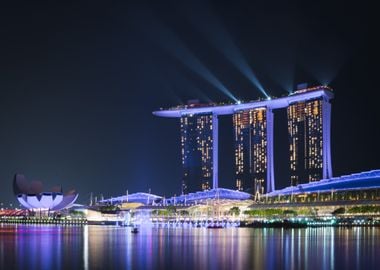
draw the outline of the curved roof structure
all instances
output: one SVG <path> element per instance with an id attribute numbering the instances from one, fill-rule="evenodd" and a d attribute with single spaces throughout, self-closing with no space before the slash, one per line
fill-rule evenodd
<path id="1" fill-rule="evenodd" d="M 14 193 L 18 200 L 21 205 L 28 209 L 47 209 L 55 211 L 71 207 L 76 200 L 79 194 L 72 190 L 65 194 L 63 194 L 61 187 L 53 187 L 52 191 L 43 192 L 43 184 L 39 181 L 31 181 L 30 183 L 26 180 L 25 176 L 20 174 L 15 174 L 13 182 L 13 189 Z"/>
<path id="2" fill-rule="evenodd" d="M 100 203 L 104 203 L 117 204 L 129 202 L 132 203 L 141 203 L 147 205 L 154 203 L 154 201 L 158 199 L 159 200 L 163 198 L 163 197 L 149 193 L 137 192 L 138 193 L 134 193 L 126 195 L 115 197 L 110 198 L 99 201 Z"/>
<path id="3" fill-rule="evenodd" d="M 352 174 L 338 177 L 334 177 L 329 179 L 325 179 L 315 182 L 297 185 L 278 190 L 267 194 L 267 196 L 271 196 L 286 195 L 316 192 L 322 192 L 354 190 L 371 189 L 380 188 L 380 170 L 374 170 L 370 171 Z"/>
<path id="4" fill-rule="evenodd" d="M 248 193 L 224 188 L 218 188 L 216 189 L 206 190 L 193 193 L 186 194 L 170 198 L 166 200 L 168 204 L 191 204 L 202 201 L 207 200 L 247 200 L 252 198 L 252 195 Z"/>
<path id="5" fill-rule="evenodd" d="M 187 204 L 200 203 L 201 201 L 217 199 L 224 200 L 244 200 L 251 199 L 252 195 L 248 193 L 222 188 L 218 188 L 216 189 L 206 190 L 193 193 L 186 194 L 165 199 L 165 198 L 157 195 L 146 193 L 141 192 L 105 199 L 98 202 L 102 203 L 119 204 L 128 202 L 133 203 L 141 203 L 145 205 L 159 204 L 163 204 L 165 200 L 165 204 Z"/>

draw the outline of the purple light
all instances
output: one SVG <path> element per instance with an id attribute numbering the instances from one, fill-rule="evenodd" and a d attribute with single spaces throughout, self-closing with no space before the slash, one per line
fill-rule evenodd
<path id="1" fill-rule="evenodd" d="M 275 190 L 274 173 L 274 161 L 273 156 L 274 158 L 273 135 L 274 122 L 273 119 L 273 112 L 271 108 L 266 109 L 267 117 L 267 167 L 267 193 Z"/>
<path id="2" fill-rule="evenodd" d="M 218 117 L 215 113 L 212 118 L 212 122 L 213 128 L 212 132 L 213 146 L 213 189 L 217 189 L 218 187 Z"/>

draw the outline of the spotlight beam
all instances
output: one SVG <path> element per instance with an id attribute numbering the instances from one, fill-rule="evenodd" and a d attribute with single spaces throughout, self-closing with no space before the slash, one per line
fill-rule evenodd
<path id="1" fill-rule="evenodd" d="M 208 82 L 227 96 L 235 102 L 237 102 L 237 99 L 217 77 L 207 68 L 177 36 L 177 35 L 168 28 L 162 23 L 158 20 L 151 16 L 150 16 L 149 21 L 153 23 L 150 25 L 148 33 L 152 33 L 151 38 L 155 41 L 167 52 L 178 60 L 188 68 Z"/>
<path id="2" fill-rule="evenodd" d="M 168 29 L 162 28 L 164 34 L 165 32 L 165 39 L 160 39 L 160 44 L 165 50 L 176 58 L 191 70 L 207 81 L 215 87 L 221 91 L 230 98 L 236 102 L 237 100 L 234 96 L 215 75 L 194 55 L 178 37 Z"/>
<path id="3" fill-rule="evenodd" d="M 245 59 L 229 34 L 223 28 L 221 24 L 218 20 L 215 15 L 210 12 L 205 15 L 202 8 L 197 14 L 196 20 L 190 19 L 194 26 L 212 43 L 214 47 L 224 55 L 251 83 L 267 98 L 269 98 L 269 96 L 249 65 Z"/>

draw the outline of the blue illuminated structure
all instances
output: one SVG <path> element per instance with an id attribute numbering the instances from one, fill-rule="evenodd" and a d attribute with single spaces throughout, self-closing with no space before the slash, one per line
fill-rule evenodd
<path id="1" fill-rule="evenodd" d="M 102 204 L 107 204 L 116 205 L 124 203 L 140 203 L 146 205 L 190 205 L 194 204 L 201 203 L 208 200 L 247 200 L 252 198 L 251 194 L 239 191 L 222 188 L 216 188 L 218 189 L 213 189 L 186 194 L 165 199 L 164 197 L 148 193 L 139 192 L 121 196 L 109 198 L 98 202 Z"/>
<path id="2" fill-rule="evenodd" d="M 334 96 L 330 87 L 326 86 L 317 86 L 298 90 L 288 96 L 279 98 L 246 102 L 246 103 L 237 102 L 237 104 L 209 104 L 201 106 L 195 106 L 187 105 L 179 106 L 168 109 L 153 112 L 154 115 L 162 117 L 179 118 L 184 116 L 188 116 L 207 113 L 213 116 L 213 167 L 213 189 L 219 188 L 218 181 L 218 115 L 230 115 L 239 111 L 260 108 L 266 108 L 268 113 L 267 116 L 267 164 L 266 191 L 269 193 L 275 190 L 274 163 L 273 131 L 274 127 L 273 114 L 273 110 L 287 107 L 298 102 L 303 102 L 318 99 L 322 101 L 323 132 L 322 153 L 322 174 L 324 179 L 328 179 L 332 177 L 331 153 L 330 146 L 331 105 L 330 101 Z"/>
<path id="3" fill-rule="evenodd" d="M 291 103 L 300 102 L 310 100 L 318 98 L 323 98 L 327 101 L 331 100 L 334 96 L 330 87 L 326 86 L 311 87 L 313 88 L 302 89 L 291 94 L 289 96 L 264 100 L 252 101 L 244 103 L 236 104 L 224 104 L 220 105 L 216 104 L 208 104 L 204 106 L 200 107 L 200 106 L 193 107 L 190 105 L 182 105 L 170 108 L 166 110 L 164 109 L 158 111 L 154 111 L 153 114 L 157 116 L 164 117 L 178 118 L 185 114 L 212 113 L 216 115 L 230 115 L 237 111 L 241 110 L 265 107 L 273 109 L 277 109 L 284 108 L 288 107 Z"/>
<path id="4" fill-rule="evenodd" d="M 136 192 L 138 193 L 134 193 L 126 195 L 115 197 L 110 198 L 108 199 L 100 200 L 99 203 L 108 204 L 112 204 L 112 205 L 116 204 L 127 203 L 140 203 L 145 205 L 149 205 L 154 204 L 154 202 L 158 200 L 159 201 L 163 199 L 163 197 L 156 195 L 148 193 L 140 192 Z"/>
<path id="5" fill-rule="evenodd" d="M 275 196 L 303 194 L 307 193 L 318 192 L 334 192 L 355 190 L 376 189 L 380 189 L 380 170 L 374 170 L 370 171 L 341 176 L 309 183 L 292 186 L 266 194 L 266 196 L 271 197 Z"/>
<path id="6" fill-rule="evenodd" d="M 208 200 L 247 200 L 252 199 L 252 195 L 248 193 L 229 189 L 221 188 L 214 189 L 196 192 L 173 197 L 166 200 L 166 204 L 181 205 L 181 204 L 186 205 L 196 204 L 201 203 Z"/>

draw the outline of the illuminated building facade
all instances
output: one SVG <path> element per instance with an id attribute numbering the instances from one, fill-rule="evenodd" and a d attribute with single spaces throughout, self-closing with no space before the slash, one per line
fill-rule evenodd
<path id="1" fill-rule="evenodd" d="M 301 183 L 317 181 L 323 178 L 327 178 L 332 177 L 330 157 L 330 148 L 329 144 L 330 138 L 330 117 L 331 105 L 327 99 L 322 97 L 315 99 L 307 100 L 290 104 L 287 109 L 288 121 L 290 160 L 291 185 L 295 186 Z"/>
<path id="2" fill-rule="evenodd" d="M 234 137 L 235 147 L 235 174 L 236 188 L 241 191 L 244 190 L 250 191 L 255 194 L 263 194 L 265 189 L 267 166 L 267 118 L 266 120 L 267 111 L 264 107 L 254 109 L 238 111 L 233 114 Z"/>
<path id="3" fill-rule="evenodd" d="M 330 129 L 331 107 L 330 101 L 334 96 L 330 87 L 326 86 L 320 86 L 310 87 L 304 86 L 288 96 L 284 97 L 233 104 L 190 104 L 178 106 L 153 112 L 158 117 L 181 118 L 181 133 L 182 161 L 184 172 L 182 187 L 182 192 L 186 193 L 204 189 L 218 189 L 218 115 L 233 115 L 235 138 L 235 144 L 236 186 L 238 190 L 246 190 L 252 187 L 255 195 L 275 191 L 274 170 L 274 158 L 273 133 L 274 125 L 273 110 L 287 107 L 288 115 L 288 124 L 290 143 L 290 160 L 292 171 L 292 185 L 302 182 L 313 181 L 323 178 L 328 179 L 332 177 L 330 146 Z"/>
<path id="4" fill-rule="evenodd" d="M 213 122 L 213 118 L 212 114 L 204 113 L 206 114 L 184 115 L 180 118 L 181 126 L 181 150 L 183 171 L 182 188 L 182 193 L 184 194 L 201 190 L 207 190 L 211 188 L 213 173 L 213 138 L 212 134 Z"/>
<path id="5" fill-rule="evenodd" d="M 64 194 L 61 187 L 57 186 L 48 191 L 43 189 L 43 184 L 39 181 L 33 181 L 29 182 L 24 175 L 20 174 L 15 174 L 13 182 L 13 188 L 14 194 L 17 198 L 18 202 L 27 209 L 33 210 L 33 209 L 41 211 L 58 211 L 72 207 L 78 197 L 78 193 L 72 190 Z"/>

